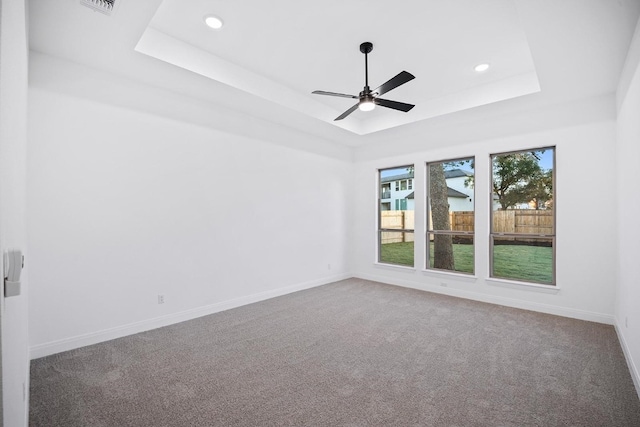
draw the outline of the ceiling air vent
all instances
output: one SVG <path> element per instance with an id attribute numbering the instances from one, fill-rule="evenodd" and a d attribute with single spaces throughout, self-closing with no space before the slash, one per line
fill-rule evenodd
<path id="1" fill-rule="evenodd" d="M 102 13 L 109 16 L 113 14 L 115 10 L 117 4 L 119 4 L 121 0 L 80 0 L 80 3 L 94 10 Z"/>

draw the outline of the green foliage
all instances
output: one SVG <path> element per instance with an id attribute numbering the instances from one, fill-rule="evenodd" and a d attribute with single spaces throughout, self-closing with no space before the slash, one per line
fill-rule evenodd
<path id="1" fill-rule="evenodd" d="M 551 169 L 546 171 L 541 171 L 537 174 L 531 177 L 523 189 L 523 193 L 527 200 L 531 201 L 535 204 L 534 209 L 544 209 L 549 202 L 552 201 L 553 189 L 553 173 Z"/>
<path id="2" fill-rule="evenodd" d="M 527 203 L 534 200 L 538 208 L 544 207 L 544 202 L 550 200 L 552 192 L 552 171 L 543 171 L 539 164 L 540 156 L 544 151 L 521 152 L 493 156 L 493 192 L 497 195 L 502 211 L 523 203 Z"/>

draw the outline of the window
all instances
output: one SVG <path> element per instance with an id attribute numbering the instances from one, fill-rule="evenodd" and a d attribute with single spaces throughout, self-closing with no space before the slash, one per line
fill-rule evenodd
<path id="1" fill-rule="evenodd" d="M 391 185 L 390 183 L 387 183 L 383 184 L 381 188 L 382 188 L 381 198 L 384 199 L 390 199 L 391 197 Z M 389 204 L 389 202 L 386 203 Z"/>
<path id="2" fill-rule="evenodd" d="M 461 273 L 474 274 L 474 194 L 474 158 L 464 158 L 447 161 L 427 163 L 427 187 L 428 191 L 427 204 L 427 222 L 426 245 L 427 251 L 426 268 L 431 269 L 453 271 Z"/>
<path id="3" fill-rule="evenodd" d="M 555 284 L 555 198 L 554 190 L 555 147 L 498 154 L 491 155 L 492 170 L 491 231 L 490 241 L 491 249 L 491 277 L 552 285 Z"/>
<path id="4" fill-rule="evenodd" d="M 409 179 L 408 182 L 408 189 L 411 190 L 413 189 L 413 179 Z"/>
<path id="5" fill-rule="evenodd" d="M 407 179 L 414 177 L 414 165 L 408 165 L 392 168 L 379 170 L 378 175 L 378 263 L 393 264 L 414 267 L 414 197 L 413 192 L 407 189 Z M 382 202 L 383 195 L 391 182 L 395 182 L 396 192 L 391 194 L 391 201 Z M 401 187 L 400 182 L 404 182 L 404 188 Z"/>

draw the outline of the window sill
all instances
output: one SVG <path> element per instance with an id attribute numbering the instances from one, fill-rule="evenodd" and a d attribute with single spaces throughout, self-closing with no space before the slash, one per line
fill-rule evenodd
<path id="1" fill-rule="evenodd" d="M 478 279 L 478 276 L 456 272 L 455 271 L 451 272 L 442 270 L 428 269 L 422 269 L 422 273 L 426 275 L 436 274 L 445 277 L 453 277 L 462 279 L 466 279 L 474 282 Z"/>
<path id="2" fill-rule="evenodd" d="M 395 264 L 389 264 L 377 262 L 373 262 L 375 267 L 387 268 L 393 270 L 414 271 L 416 271 L 416 268 L 414 267 L 407 266 Z"/>
<path id="3" fill-rule="evenodd" d="M 487 278 L 486 283 L 493 286 L 497 286 L 514 289 L 524 289 L 536 292 L 546 293 L 551 294 L 555 294 L 559 293 L 561 289 L 557 286 L 523 282 L 511 280 L 492 278 Z"/>

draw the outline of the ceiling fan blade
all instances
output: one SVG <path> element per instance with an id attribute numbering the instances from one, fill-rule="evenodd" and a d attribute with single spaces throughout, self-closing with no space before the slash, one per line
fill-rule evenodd
<path id="1" fill-rule="evenodd" d="M 338 93 L 317 90 L 312 92 L 312 94 L 316 94 L 323 95 L 341 97 L 347 98 L 358 99 L 358 97 L 357 96 L 339 93 Z"/>
<path id="2" fill-rule="evenodd" d="M 378 96 L 383 94 L 401 85 L 406 83 L 415 78 L 410 72 L 402 71 L 397 75 L 383 84 L 373 91 L 373 93 L 377 93 Z"/>
<path id="3" fill-rule="evenodd" d="M 343 119 L 352 113 L 357 109 L 358 109 L 359 103 L 358 103 L 343 113 L 335 119 L 333 120 L 336 121 L 341 120 Z"/>
<path id="4" fill-rule="evenodd" d="M 385 107 L 406 112 L 410 111 L 415 105 L 394 101 L 383 99 L 378 98 L 374 98 L 375 104 Z"/>

